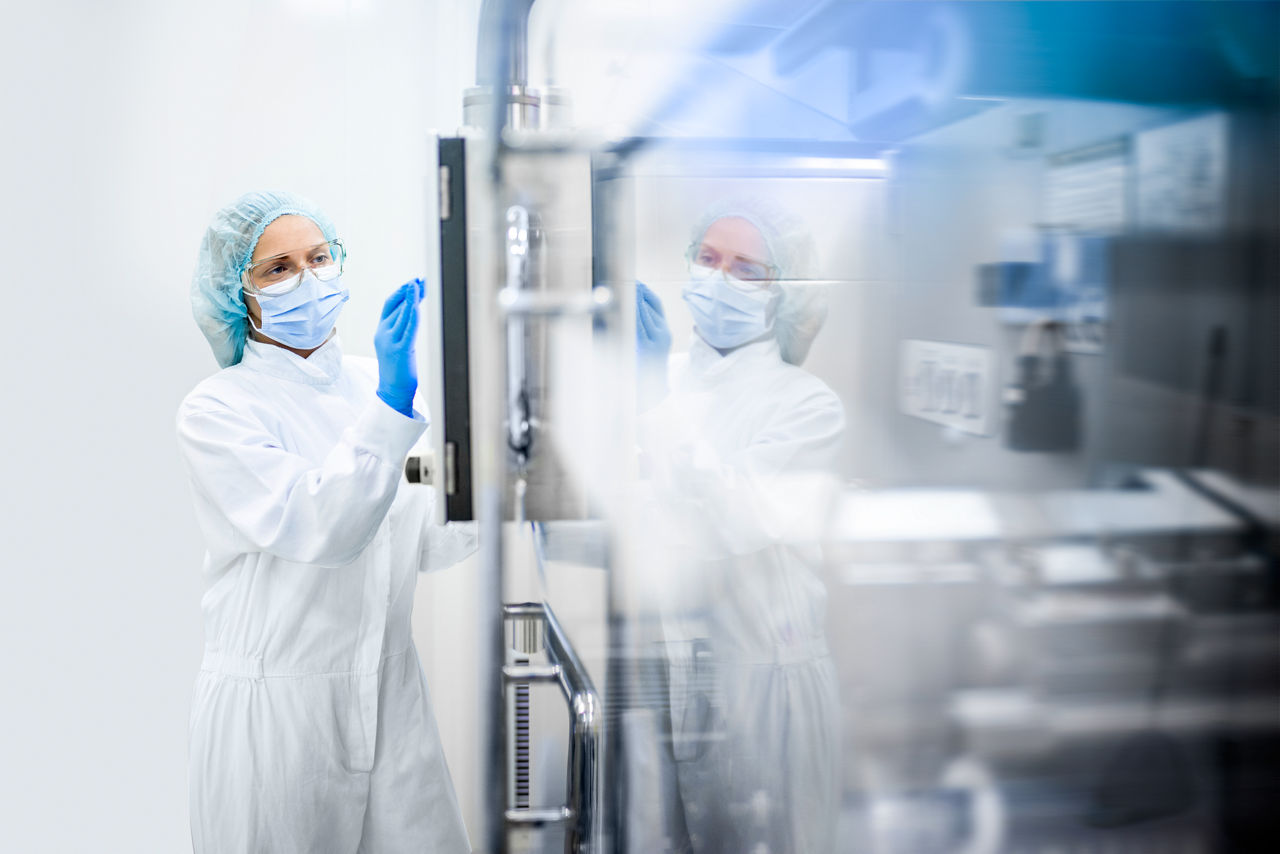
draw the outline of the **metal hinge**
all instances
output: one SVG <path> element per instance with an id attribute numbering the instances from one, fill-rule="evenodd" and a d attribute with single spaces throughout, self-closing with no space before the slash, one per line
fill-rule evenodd
<path id="1" fill-rule="evenodd" d="M 439 170 L 439 202 L 440 220 L 445 221 L 449 220 L 451 216 L 450 195 L 450 169 L 448 165 L 440 165 Z"/>
<path id="2" fill-rule="evenodd" d="M 445 448 L 444 471 L 444 485 L 446 495 L 454 495 L 457 491 L 457 459 L 456 461 L 457 447 L 455 442 L 445 442 Z"/>

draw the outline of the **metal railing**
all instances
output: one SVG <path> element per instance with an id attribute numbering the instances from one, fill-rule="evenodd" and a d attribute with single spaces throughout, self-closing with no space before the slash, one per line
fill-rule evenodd
<path id="1" fill-rule="evenodd" d="M 551 609 L 543 603 L 504 604 L 504 619 L 508 621 L 540 621 L 545 631 L 547 664 L 506 665 L 503 669 L 504 690 L 513 685 L 540 683 L 555 683 L 559 685 L 570 712 L 566 804 L 557 808 L 527 809 L 505 809 L 506 828 L 538 828 L 561 825 L 565 827 L 565 854 L 584 854 L 595 851 L 599 832 L 600 761 L 602 757 L 603 722 L 599 697 L 585 668 L 580 661 Z"/>

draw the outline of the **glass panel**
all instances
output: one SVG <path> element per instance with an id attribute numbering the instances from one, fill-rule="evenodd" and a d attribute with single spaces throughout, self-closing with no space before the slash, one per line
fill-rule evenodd
<path id="1" fill-rule="evenodd" d="M 662 4 L 570 4 L 531 58 L 550 61 L 575 104 L 580 141 L 615 140 L 595 153 L 591 269 L 620 305 L 563 364 L 617 369 L 543 425 L 583 486 L 589 529 L 547 521 L 552 565 L 542 588 L 591 667 L 607 713 L 605 851 L 1224 851 L 1277 845 L 1267 810 L 1280 786 L 1280 669 L 1277 528 L 1280 524 L 1280 355 L 1277 332 L 1276 44 L 1251 35 L 1275 26 L 1274 5 L 1193 3 L 813 3 L 723 4 L 705 20 Z M 595 463 L 611 446 L 618 460 L 605 478 Z"/>

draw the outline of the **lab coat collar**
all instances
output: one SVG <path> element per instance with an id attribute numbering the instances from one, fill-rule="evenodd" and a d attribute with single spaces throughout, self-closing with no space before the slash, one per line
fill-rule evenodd
<path id="1" fill-rule="evenodd" d="M 251 339 L 246 340 L 244 353 L 241 363 L 250 369 L 278 378 L 316 386 L 330 385 L 336 381 L 341 374 L 343 355 L 339 338 L 336 333 L 306 359 L 281 347 Z"/>
<path id="2" fill-rule="evenodd" d="M 708 380 L 714 379 L 730 371 L 736 371 L 750 365 L 762 366 L 781 362 L 780 352 L 776 337 L 743 345 L 722 355 L 719 351 L 708 345 L 695 331 L 689 352 L 689 369 L 691 374 L 699 379 Z"/>

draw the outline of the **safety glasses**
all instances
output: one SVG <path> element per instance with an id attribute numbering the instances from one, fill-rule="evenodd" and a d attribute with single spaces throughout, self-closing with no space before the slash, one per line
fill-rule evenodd
<path id="1" fill-rule="evenodd" d="M 342 273 L 346 255 L 345 248 L 339 238 L 307 248 L 302 261 L 297 256 L 302 253 L 288 253 L 260 260 L 249 265 L 241 274 L 241 281 L 245 292 L 257 296 L 277 296 L 291 292 L 300 286 L 304 272 L 309 270 L 322 281 L 329 281 Z"/>
<path id="2" fill-rule="evenodd" d="M 778 277 L 778 268 L 770 264 L 736 255 L 728 258 L 728 267 L 725 266 L 726 257 L 718 250 L 704 244 L 692 244 L 685 255 L 690 265 L 715 269 L 726 269 L 728 275 L 743 281 L 759 283 L 770 283 Z"/>

